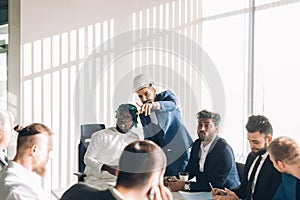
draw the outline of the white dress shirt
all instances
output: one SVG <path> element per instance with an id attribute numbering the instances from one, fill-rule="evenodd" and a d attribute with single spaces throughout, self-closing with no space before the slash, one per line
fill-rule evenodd
<path id="1" fill-rule="evenodd" d="M 265 161 L 268 155 L 268 152 L 264 153 L 262 156 L 261 154 L 262 158 L 255 174 L 252 186 L 252 193 L 253 195 L 254 191 L 258 175 L 259 174 L 263 164 Z M 257 156 L 257 157 L 253 162 L 249 170 L 248 175 L 248 180 L 249 180 L 255 164 L 259 156 Z"/>
<path id="2" fill-rule="evenodd" d="M 8 161 L 8 166 L 3 169 L 0 174 L 0 199 L 3 200 L 47 200 L 51 197 L 45 192 L 41 186 L 41 177 L 18 163 L 12 161 Z"/>
<path id="3" fill-rule="evenodd" d="M 110 191 L 115 198 L 117 200 L 125 200 L 125 198 L 116 188 L 112 187 L 113 188 L 109 188 Z"/>
<path id="4" fill-rule="evenodd" d="M 125 147 L 130 143 L 141 139 L 138 134 L 134 132 L 130 129 L 127 133 L 124 134 L 117 131 L 115 127 L 112 127 L 107 129 L 101 130 L 93 134 L 91 140 L 84 158 L 84 161 L 86 165 L 85 172 L 87 174 L 86 181 L 97 181 L 101 180 L 106 181 L 115 181 L 116 177 L 110 174 L 106 171 L 102 171 L 101 169 L 104 164 L 112 166 L 117 166 L 122 152 Z"/>
<path id="5" fill-rule="evenodd" d="M 203 142 L 201 142 L 200 147 L 201 151 L 201 155 L 199 161 L 199 171 L 202 172 L 204 171 L 204 167 L 206 158 L 209 150 L 212 143 L 215 139 L 215 135 L 214 137 L 209 144 L 207 144 L 204 148 Z"/>

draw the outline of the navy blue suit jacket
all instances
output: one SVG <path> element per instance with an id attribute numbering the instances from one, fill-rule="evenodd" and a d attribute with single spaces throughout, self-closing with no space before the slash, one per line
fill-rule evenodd
<path id="1" fill-rule="evenodd" d="M 201 154 L 200 146 L 201 142 L 198 138 L 193 145 L 190 159 L 187 166 L 185 170 L 190 173 L 190 179 L 196 176 L 196 182 L 191 184 L 191 191 L 211 191 L 209 184 L 211 181 L 212 186 L 216 188 L 225 188 L 232 189 L 238 187 L 240 184 L 234 156 L 232 149 L 228 143 L 223 139 L 218 136 L 216 137 L 211 145 L 206 158 L 203 172 L 199 172 L 199 162 Z"/>
<path id="2" fill-rule="evenodd" d="M 264 162 L 260 171 L 259 172 L 255 187 L 253 196 L 253 200 L 272 200 L 273 197 L 281 181 L 281 175 L 274 167 L 268 155 Z M 239 198 L 243 199 L 250 196 L 252 194 L 246 194 L 248 181 L 248 174 L 251 166 L 256 157 L 257 156 L 252 153 L 250 153 L 247 158 L 245 165 L 243 178 L 243 182 L 239 188 L 233 190 L 238 196 Z"/>
<path id="3" fill-rule="evenodd" d="M 273 199 L 274 200 L 299 200 L 300 198 L 300 196 L 297 196 L 297 178 L 291 175 L 287 174 L 282 174 L 282 181 Z"/>
<path id="4" fill-rule="evenodd" d="M 142 123 L 144 136 L 145 138 L 153 141 L 161 147 L 166 155 L 168 165 L 166 169 L 165 176 L 176 176 L 185 169 L 189 159 L 189 150 L 191 147 L 193 142 L 188 131 L 182 123 L 180 111 L 178 105 L 178 101 L 175 95 L 171 91 L 167 90 L 156 95 L 155 101 L 160 103 L 161 110 L 154 110 L 158 121 L 158 125 L 152 123 L 150 116 L 146 116 L 143 114 L 139 114 Z"/>

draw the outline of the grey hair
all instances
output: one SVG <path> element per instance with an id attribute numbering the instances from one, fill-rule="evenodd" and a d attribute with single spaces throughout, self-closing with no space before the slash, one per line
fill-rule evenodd
<path id="1" fill-rule="evenodd" d="M 14 117 L 13 116 L 10 112 L 0 109 L 0 129 L 4 129 L 5 126 L 7 121 L 8 120 L 11 124 L 13 126 Z"/>

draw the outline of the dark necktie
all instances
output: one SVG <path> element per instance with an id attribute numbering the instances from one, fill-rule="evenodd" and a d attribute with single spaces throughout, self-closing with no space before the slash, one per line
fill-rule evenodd
<path id="1" fill-rule="evenodd" d="M 5 152 L 3 149 L 3 152 L 0 152 L 0 166 L 4 167 L 5 166 L 7 165 L 7 161 L 8 161 L 7 157 L 4 152 Z"/>
<path id="2" fill-rule="evenodd" d="M 249 180 L 247 184 L 246 196 L 246 200 L 251 200 L 252 198 L 251 199 L 252 195 L 252 187 L 254 178 L 258 167 L 262 158 L 262 157 L 260 154 L 258 158 L 257 160 L 258 161 L 256 161 L 250 176 Z"/>
<path id="3" fill-rule="evenodd" d="M 7 163 L 4 159 L 3 161 L 1 157 L 0 160 L 0 164 L 3 168 L 4 167 L 8 164 Z"/>

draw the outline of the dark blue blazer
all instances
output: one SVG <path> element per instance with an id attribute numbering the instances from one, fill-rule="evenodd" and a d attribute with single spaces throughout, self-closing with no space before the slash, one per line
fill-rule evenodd
<path id="1" fill-rule="evenodd" d="M 282 180 L 280 185 L 274 197 L 273 196 L 273 200 L 299 200 L 300 198 L 300 197 L 297 197 L 297 193 L 296 195 L 297 189 L 297 178 L 291 175 L 287 174 L 282 174 Z"/>
<path id="2" fill-rule="evenodd" d="M 223 139 L 217 136 L 211 145 L 205 161 L 204 167 L 204 171 L 202 172 L 199 171 L 199 162 L 201 154 L 200 146 L 201 142 L 198 138 L 193 145 L 191 152 L 191 156 L 187 166 L 185 170 L 190 173 L 189 179 L 196 177 L 196 182 L 191 184 L 191 191 L 211 191 L 209 184 L 211 181 L 212 186 L 216 188 L 225 188 L 232 189 L 238 187 L 240 184 L 234 156 L 232 149 L 228 143 Z"/>
<path id="3" fill-rule="evenodd" d="M 178 105 L 178 101 L 175 95 L 171 91 L 167 90 L 156 95 L 155 101 L 160 103 L 161 109 L 154 111 L 157 117 L 158 125 L 152 123 L 150 116 L 146 116 L 143 114 L 139 114 L 142 123 L 144 136 L 145 138 L 153 141 L 161 147 L 166 155 L 168 164 L 166 169 L 165 176 L 176 176 L 185 169 L 189 159 L 189 151 L 192 145 L 193 141 L 189 133 L 183 124 L 182 125 L 181 114 Z"/>
<path id="4" fill-rule="evenodd" d="M 264 162 L 260 171 L 259 172 L 255 187 L 253 196 L 253 200 L 272 200 L 273 197 L 281 181 L 281 175 L 274 167 L 268 155 Z M 251 166 L 256 157 L 253 153 L 249 153 L 246 161 L 244 170 L 243 181 L 240 187 L 233 190 L 238 196 L 239 198 L 244 199 L 252 194 L 246 194 L 248 181 L 248 174 Z"/>

